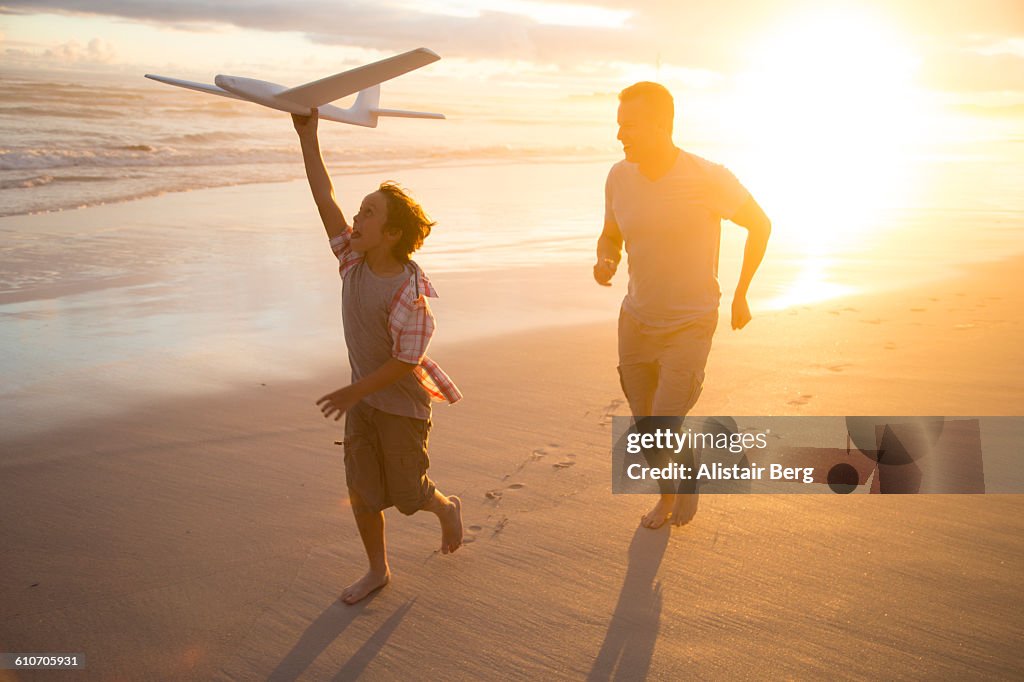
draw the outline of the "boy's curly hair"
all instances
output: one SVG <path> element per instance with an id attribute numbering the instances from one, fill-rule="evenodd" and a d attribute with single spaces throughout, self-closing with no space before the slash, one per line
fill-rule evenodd
<path id="1" fill-rule="evenodd" d="M 401 236 L 393 248 L 394 257 L 403 262 L 408 262 L 412 253 L 420 248 L 436 222 L 429 219 L 421 206 L 397 183 L 387 180 L 379 185 L 379 191 L 384 195 L 387 205 L 387 218 L 386 229 L 400 232 Z"/>

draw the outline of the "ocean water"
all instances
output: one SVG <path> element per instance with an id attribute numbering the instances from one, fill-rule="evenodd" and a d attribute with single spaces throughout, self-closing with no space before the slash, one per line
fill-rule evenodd
<path id="1" fill-rule="evenodd" d="M 344 378 L 336 273 L 303 174 L 299 148 L 288 116 L 245 103 L 180 91 L 146 80 L 106 83 L 103 88 L 69 79 L 36 80 L 3 75 L 0 115 L 0 408 L 4 432 L 50 428 L 55 413 L 62 419 L 88 418 L 163 395 L 263 384 L 337 364 L 336 383 Z M 377 131 L 323 122 L 320 139 L 342 208 L 349 213 L 383 179 L 403 182 L 439 223 L 417 257 L 442 293 L 435 306 L 444 343 L 530 328 L 611 319 L 623 294 L 624 271 L 611 291 L 592 284 L 589 271 L 602 220 L 604 176 L 621 154 L 615 141 L 614 98 L 523 103 L 384 101 L 385 106 L 446 110 L 449 121 L 389 120 Z M 756 148 L 721 139 L 689 138 L 682 130 L 684 147 L 728 166 L 756 196 L 775 224 L 769 251 L 750 293 L 755 315 L 862 291 L 892 290 L 951 275 L 963 266 L 1024 252 L 1024 137 L 946 141 L 899 153 L 875 150 L 845 158 L 805 149 L 802 157 L 785 144 Z M 738 275 L 745 232 L 725 223 L 719 272 L 726 306 Z M 104 400 L 83 403 L 81 396 L 94 394 Z"/>
<path id="2" fill-rule="evenodd" d="M 881 146 L 837 152 L 785 139 L 761 140 L 757 145 L 701 134 L 684 125 L 678 133 L 687 149 L 727 165 L 752 190 L 775 224 L 770 262 L 784 262 L 798 288 L 776 300 L 777 305 L 846 292 L 857 283 L 838 276 L 841 271 L 875 263 L 891 277 L 897 270 L 912 281 L 928 275 L 929 268 L 997 258 L 1020 251 L 1024 213 L 1024 122 L 994 126 L 978 121 L 979 134 L 902 149 Z M 382 105 L 446 111 L 449 121 L 383 120 L 378 130 L 321 122 L 321 145 L 329 168 L 344 195 L 347 208 L 382 179 L 404 180 L 414 169 L 481 168 L 473 175 L 414 174 L 425 204 L 442 226 L 432 240 L 439 266 L 453 271 L 542 262 L 574 262 L 592 251 L 595 232 L 600 230 L 603 173 L 622 153 L 615 139 L 615 97 L 572 98 L 553 94 L 543 102 L 510 96 L 499 101 L 389 99 L 387 90 Z M 301 180 L 305 175 L 289 115 L 247 103 L 182 90 L 135 76 L 86 80 L 60 73 L 45 79 L 0 71 L 0 217 L 54 212 L 216 187 Z M 76 282 L 88 273 L 26 265 L 47 255 L 38 223 L 7 221 L 0 236 L 0 294 Z M 731 253 L 742 246 L 742 232 L 726 228 L 723 267 L 728 273 Z M 351 174 L 368 178 L 354 188 L 344 179 Z M 112 269 L 97 266 L 90 272 L 108 278 Z M 69 238 L 96 241 L 84 232 Z"/>
<path id="3" fill-rule="evenodd" d="M 151 81 L 142 77 L 83 81 L 62 74 L 46 80 L 0 72 L 0 216 L 65 210 L 174 192 L 221 186 L 290 180 L 303 177 L 301 159 L 289 115 L 240 101 L 191 92 Z M 543 117 L 532 107 L 513 98 L 487 106 L 473 101 L 435 102 L 396 101 L 384 93 L 381 105 L 402 108 L 444 109 L 450 120 L 434 121 L 386 119 L 374 130 L 322 121 L 321 142 L 325 157 L 335 174 L 378 170 L 397 171 L 404 168 L 501 161 L 604 158 L 615 152 L 614 135 L 593 134 L 610 124 L 595 111 L 566 100 L 559 106 L 545 108 Z M 560 125 L 558 116 L 573 117 L 574 125 L 568 128 Z"/>

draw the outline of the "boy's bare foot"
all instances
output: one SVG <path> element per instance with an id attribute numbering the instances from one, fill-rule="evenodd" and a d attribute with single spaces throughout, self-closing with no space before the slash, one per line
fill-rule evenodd
<path id="1" fill-rule="evenodd" d="M 391 574 L 387 571 L 382 574 L 370 570 L 361 578 L 344 589 L 341 595 L 341 600 L 347 604 L 354 604 L 363 599 L 373 592 L 383 587 L 388 584 Z"/>
<path id="2" fill-rule="evenodd" d="M 676 495 L 661 495 L 658 501 L 654 507 L 641 518 L 641 526 L 651 529 L 655 529 L 660 527 L 672 516 Z"/>
<path id="3" fill-rule="evenodd" d="M 683 494 L 675 495 L 676 499 L 673 510 L 671 514 L 672 523 L 677 526 L 681 526 L 686 524 L 693 519 L 697 511 L 699 498 L 699 493 Z"/>
<path id="4" fill-rule="evenodd" d="M 451 503 L 445 511 L 439 515 L 442 531 L 442 539 L 441 550 L 443 554 L 453 553 L 461 546 L 463 539 L 463 529 L 461 513 L 461 499 L 454 495 L 447 498 L 448 502 Z"/>

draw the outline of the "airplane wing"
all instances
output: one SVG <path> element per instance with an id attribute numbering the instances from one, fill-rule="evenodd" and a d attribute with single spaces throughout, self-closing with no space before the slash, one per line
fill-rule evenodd
<path id="1" fill-rule="evenodd" d="M 247 101 L 242 97 L 227 91 L 217 86 L 150 74 L 145 74 L 145 77 L 160 82 L 196 91 Z"/>
<path id="2" fill-rule="evenodd" d="M 315 107 L 334 101 L 427 65 L 440 59 L 439 55 L 426 48 L 420 48 L 408 52 L 280 92 L 277 96 L 304 106 Z"/>

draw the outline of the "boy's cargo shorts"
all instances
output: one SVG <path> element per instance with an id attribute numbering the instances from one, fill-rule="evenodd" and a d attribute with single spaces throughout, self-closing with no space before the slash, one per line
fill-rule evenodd
<path id="1" fill-rule="evenodd" d="M 435 486 L 426 473 L 429 466 L 427 446 L 431 421 L 386 413 L 360 401 L 346 414 L 344 444 L 344 459 L 347 487 L 361 498 L 363 508 L 353 507 L 356 512 L 380 511 L 394 505 L 403 514 L 410 515 L 423 508 L 434 494 Z"/>
<path id="2" fill-rule="evenodd" d="M 669 416 L 684 417 L 694 406 L 702 391 L 705 374 L 705 368 L 718 318 L 717 310 L 681 325 L 667 328 L 654 327 L 641 323 L 623 308 L 620 312 L 618 328 L 619 371 L 621 385 L 633 416 Z"/>

